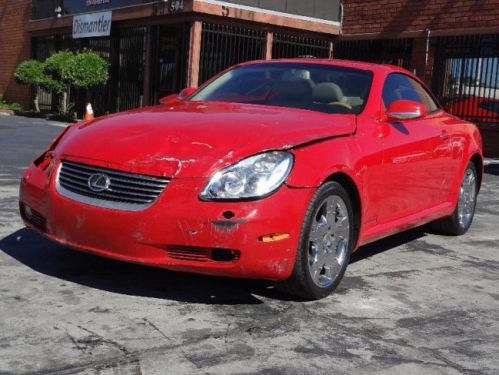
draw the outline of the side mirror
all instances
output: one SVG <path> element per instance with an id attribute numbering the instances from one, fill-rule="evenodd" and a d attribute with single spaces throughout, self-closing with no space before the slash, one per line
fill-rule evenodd
<path id="1" fill-rule="evenodd" d="M 428 111 L 425 105 L 421 103 L 415 101 L 409 100 L 395 100 L 389 107 L 386 113 L 389 120 L 406 120 L 423 118 L 428 115 Z"/>
<path id="2" fill-rule="evenodd" d="M 191 95 L 193 93 L 198 89 L 196 88 L 187 88 L 182 90 L 179 94 L 172 94 L 165 97 L 159 99 L 159 103 L 162 104 L 171 104 L 184 99 Z"/>
<path id="3" fill-rule="evenodd" d="M 179 99 L 177 94 L 172 94 L 165 97 L 159 99 L 159 103 L 162 104 L 170 104 L 175 102 Z"/>
<path id="4" fill-rule="evenodd" d="M 182 90 L 178 96 L 180 100 L 181 100 L 188 97 L 194 93 L 197 89 L 198 88 L 191 87 L 190 88 L 186 88 Z"/>

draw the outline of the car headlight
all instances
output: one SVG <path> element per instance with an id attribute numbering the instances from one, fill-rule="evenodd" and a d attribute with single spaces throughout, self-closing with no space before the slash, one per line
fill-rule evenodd
<path id="1" fill-rule="evenodd" d="M 293 156 L 291 153 L 282 151 L 274 151 L 256 155 L 243 160 L 229 167 L 218 172 L 212 177 L 200 196 L 203 200 L 232 200 L 261 198 L 277 190 L 284 182 L 288 176 L 292 168 L 293 162 Z"/>

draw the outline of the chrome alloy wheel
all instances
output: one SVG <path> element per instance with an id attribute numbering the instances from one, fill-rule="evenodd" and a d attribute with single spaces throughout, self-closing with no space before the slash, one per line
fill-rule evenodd
<path id="1" fill-rule="evenodd" d="M 475 172 L 473 169 L 468 167 L 463 178 L 462 183 L 460 188 L 458 204 L 458 217 L 459 223 L 462 227 L 466 228 L 470 225 L 473 218 L 476 201 L 477 191 L 477 180 Z"/>
<path id="2" fill-rule="evenodd" d="M 311 277 L 315 284 L 322 288 L 326 288 L 333 284 L 333 283 L 347 262 L 348 258 L 350 231 L 350 221 L 348 215 L 348 210 L 345 201 L 340 197 L 336 195 L 330 195 L 324 200 L 315 213 L 310 230 L 308 249 L 308 269 Z"/>

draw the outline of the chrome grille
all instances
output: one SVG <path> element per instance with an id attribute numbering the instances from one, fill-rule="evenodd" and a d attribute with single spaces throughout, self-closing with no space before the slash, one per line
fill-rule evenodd
<path id="1" fill-rule="evenodd" d="M 57 178 L 57 190 L 60 194 L 72 199 L 85 203 L 101 207 L 133 211 L 138 211 L 144 209 L 154 202 L 165 188 L 170 181 L 166 178 L 129 173 L 116 170 L 72 162 L 66 161 L 62 161 Z M 107 183 L 100 192 L 91 187 L 90 178 L 96 175 L 100 175 L 104 176 Z"/>

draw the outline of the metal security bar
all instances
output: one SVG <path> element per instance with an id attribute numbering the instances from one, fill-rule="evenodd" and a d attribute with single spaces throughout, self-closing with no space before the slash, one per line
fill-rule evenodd
<path id="1" fill-rule="evenodd" d="M 79 115 L 84 115 L 86 105 L 89 100 L 92 102 L 96 115 L 100 115 L 111 112 L 116 108 L 116 99 L 111 90 L 111 82 L 113 82 L 114 76 L 111 70 L 110 79 L 107 84 L 100 86 L 88 89 L 90 90 L 71 88 L 70 99 L 75 105 L 74 111 Z M 70 34 L 64 34 L 59 37 L 58 46 L 58 50 L 69 50 L 75 52 L 87 50 L 93 51 L 97 53 L 110 62 L 111 52 L 116 41 L 114 37 L 83 39 L 73 39 Z"/>
<path id="2" fill-rule="evenodd" d="M 246 61 L 264 59 L 265 43 L 265 32 L 241 27 L 228 25 L 203 23 L 201 50 L 199 81 L 203 83 L 216 74 L 233 65 Z"/>
<path id="3" fill-rule="evenodd" d="M 144 43 L 146 32 L 146 27 L 139 27 L 135 28 L 120 29 L 119 54 L 118 90 L 118 96 L 117 111 L 123 111 L 139 107 L 143 105 L 143 95 L 144 67 L 145 63 L 144 58 Z"/>
<path id="4" fill-rule="evenodd" d="M 274 34 L 272 52 L 272 58 L 274 59 L 303 57 L 307 56 L 319 58 L 330 58 L 330 40 L 326 40 L 306 37 L 283 34 Z"/>
<path id="5" fill-rule="evenodd" d="M 400 66 L 409 69 L 411 64 L 412 43 L 412 39 L 393 39 L 391 40 L 384 40 L 338 41 L 334 44 L 334 58 L 353 60 L 386 64 L 390 64 Z"/>
<path id="6" fill-rule="evenodd" d="M 436 58 L 433 77 L 433 90 L 439 97 L 446 109 L 455 115 L 476 123 L 481 126 L 490 126 L 495 127 L 499 135 L 499 34 L 491 35 L 476 35 L 445 37 L 437 38 L 435 54 Z"/>
<path id="7" fill-rule="evenodd" d="M 80 51 L 89 50 L 97 53 L 110 62 L 109 80 L 106 84 L 88 89 L 90 90 L 70 88 L 70 99 L 76 106 L 74 110 L 81 116 L 84 112 L 87 100 L 91 100 L 96 114 L 101 115 L 140 107 L 143 103 L 143 89 L 145 60 L 144 55 L 146 30 L 145 26 L 117 29 L 111 37 L 101 38 L 74 39 L 68 34 L 56 36 L 34 38 L 34 57 L 42 61 L 54 53 L 61 50 Z M 57 111 L 58 102 L 57 96 L 40 90 L 39 95 L 40 109 L 48 111 Z"/>

